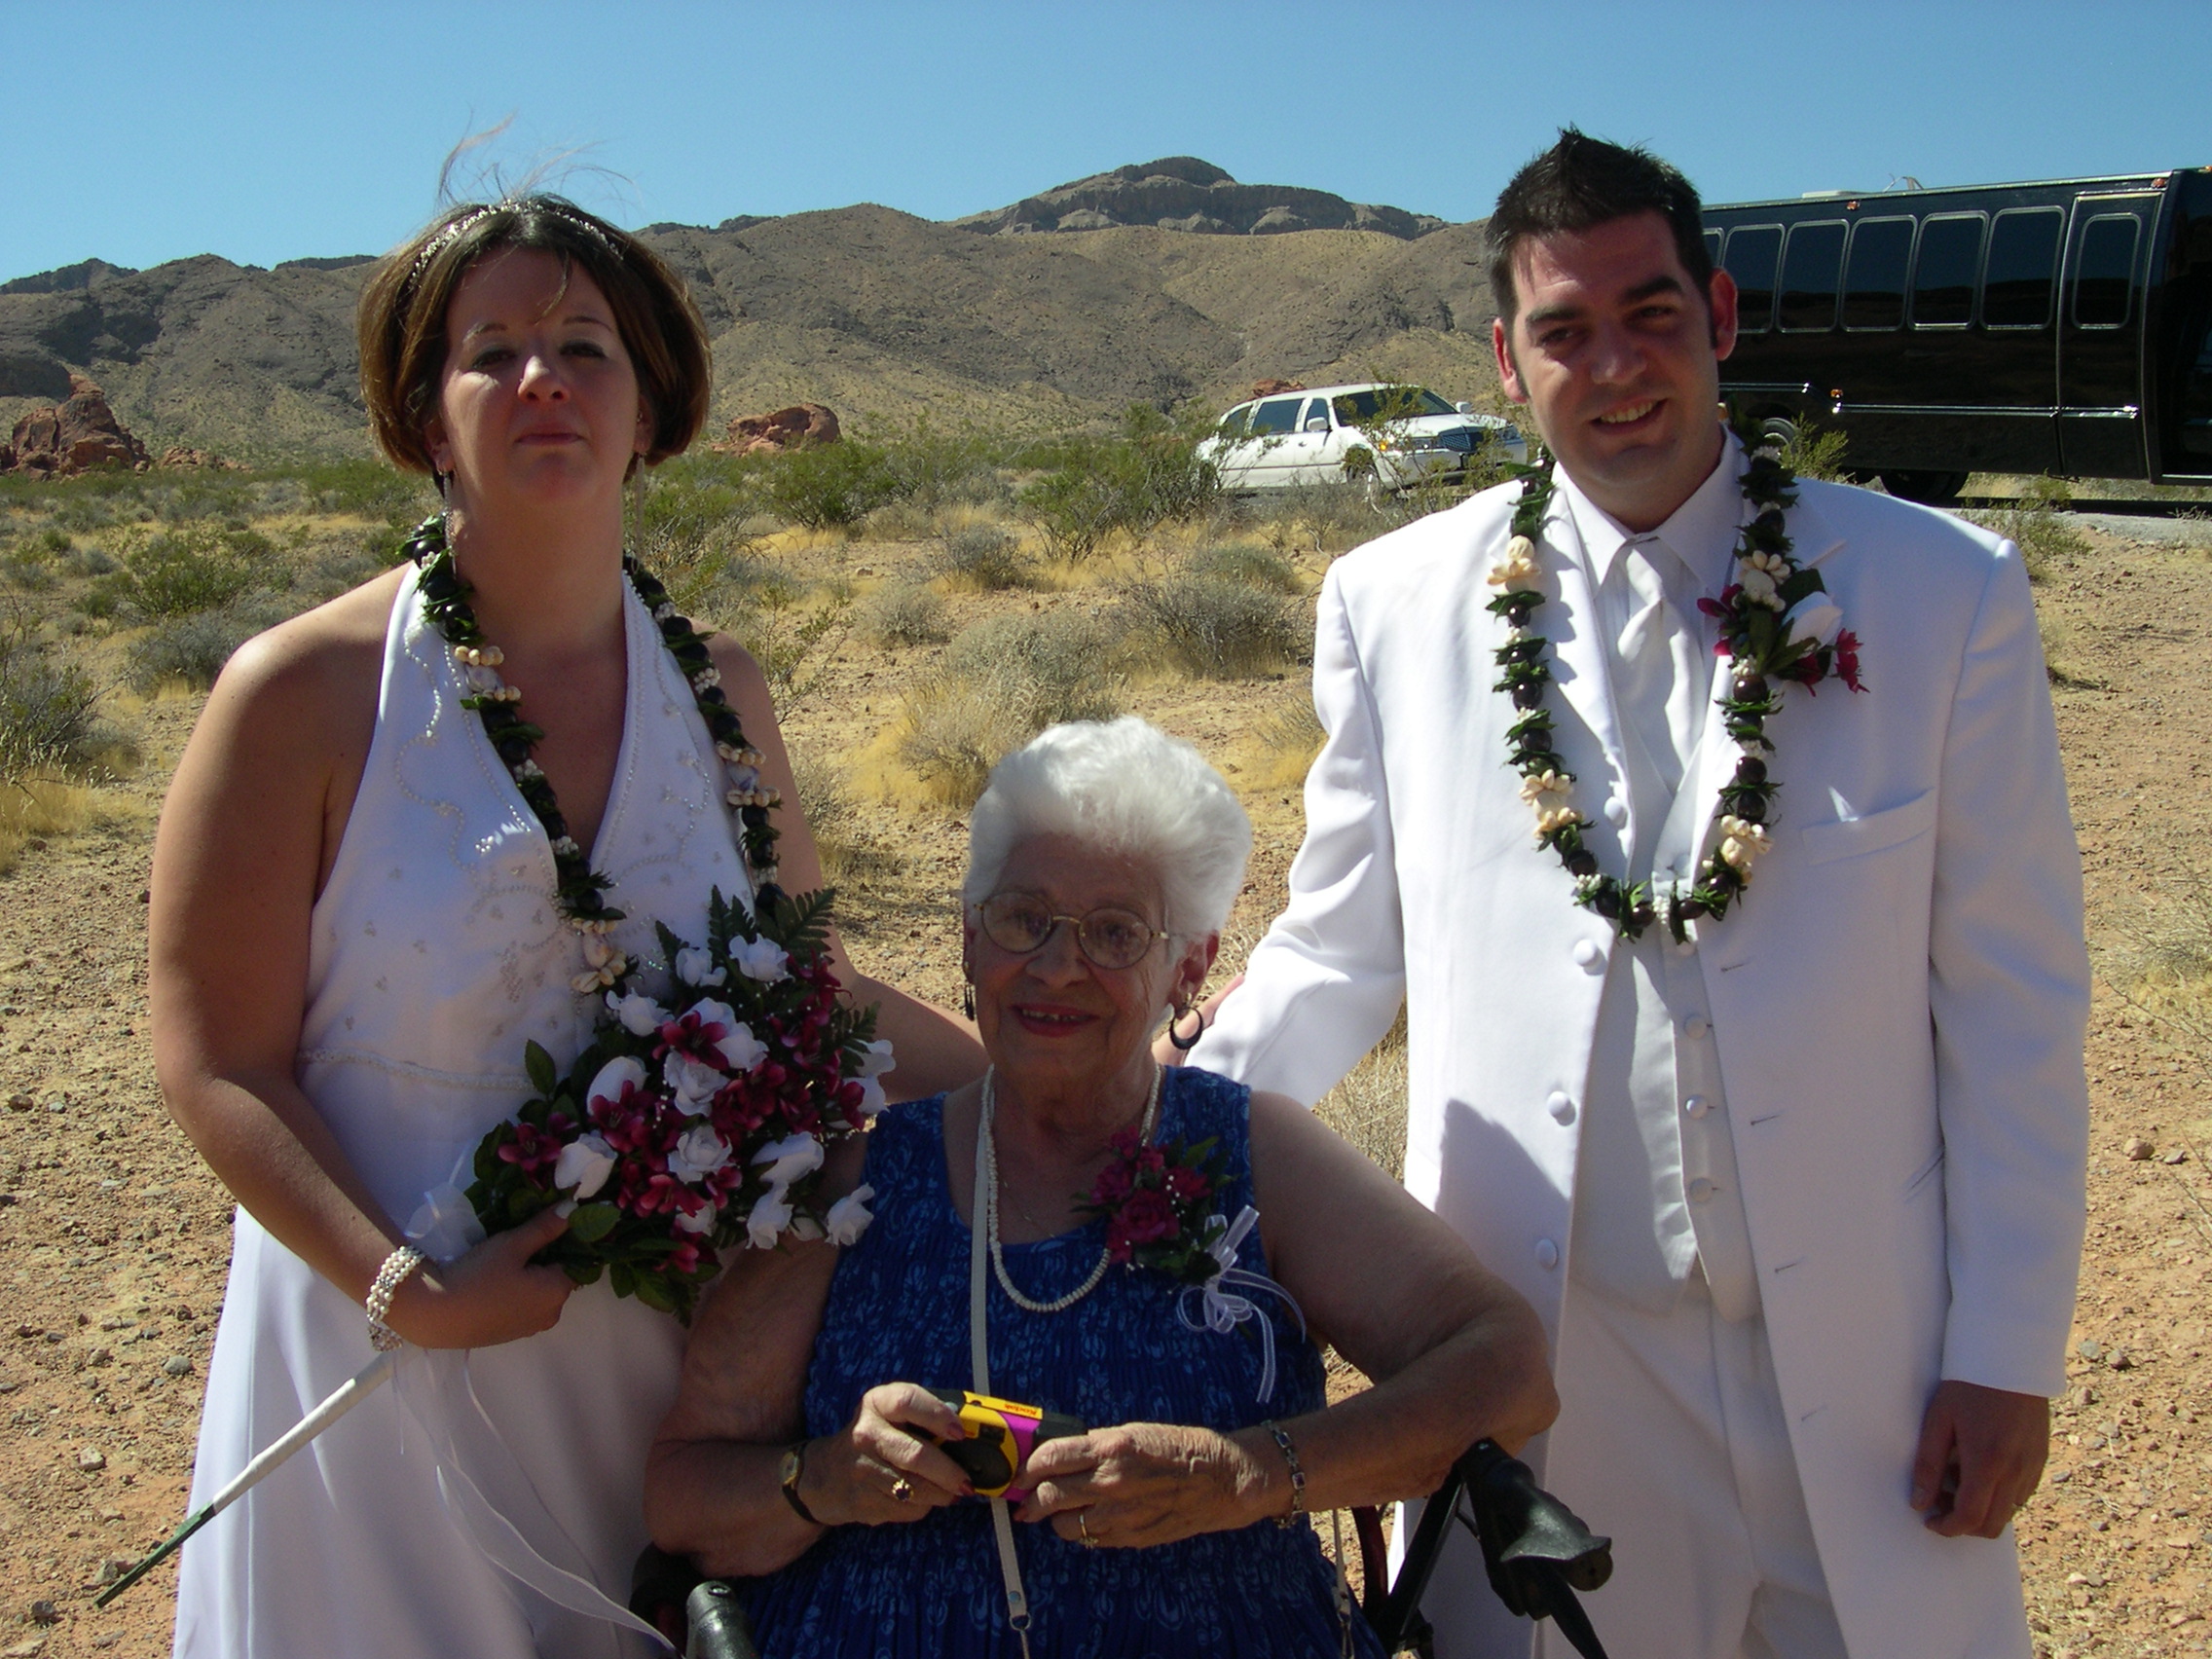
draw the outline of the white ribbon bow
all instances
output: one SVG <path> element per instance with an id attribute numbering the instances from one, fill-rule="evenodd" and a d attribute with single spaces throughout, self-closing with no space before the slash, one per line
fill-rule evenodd
<path id="1" fill-rule="evenodd" d="M 1302 1339 L 1307 1333 L 1303 1313 L 1289 1292 L 1267 1275 L 1235 1267 L 1238 1247 L 1260 1219 L 1257 1209 L 1248 1203 L 1204 1249 L 1217 1265 L 1215 1273 L 1201 1285 L 1187 1285 L 1177 1301 L 1177 1315 L 1187 1329 L 1228 1334 L 1244 1321 L 1257 1320 L 1263 1350 L 1263 1367 L 1257 1397 L 1263 1403 L 1272 1398 L 1276 1371 L 1272 1322 L 1240 1289 L 1275 1296 L 1297 1321 Z M 1193 1293 L 1200 1297 L 1200 1316 L 1194 1318 L 1188 1304 Z M 1218 1215 L 1210 1219 L 1215 1227 L 1223 1226 Z"/>

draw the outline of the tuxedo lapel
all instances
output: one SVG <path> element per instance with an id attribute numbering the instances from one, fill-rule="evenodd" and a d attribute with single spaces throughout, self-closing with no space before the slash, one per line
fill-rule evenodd
<path id="1" fill-rule="evenodd" d="M 1700 866 L 1713 839 L 1709 830 L 1722 791 L 1732 777 L 1740 752 L 1726 730 L 1722 700 L 1729 695 L 1733 674 L 1726 657 L 1716 657 L 1713 686 L 1696 758 L 1684 788 L 1694 787 L 1695 823 L 1701 827 L 1694 868 Z M 1814 505 L 1803 504 L 1790 510 L 1793 555 L 1802 568 L 1815 568 L 1844 545 L 1844 538 Z M 1784 704 L 1804 693 L 1802 687 L 1786 687 Z M 1776 743 L 1787 745 L 1787 731 L 1775 732 Z"/>

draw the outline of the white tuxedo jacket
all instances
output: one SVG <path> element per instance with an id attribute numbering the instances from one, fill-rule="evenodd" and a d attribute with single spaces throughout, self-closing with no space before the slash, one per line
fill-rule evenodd
<path id="1" fill-rule="evenodd" d="M 1939 1377 L 2032 1393 L 2059 1392 L 2084 1218 L 2086 966 L 2079 867 L 2028 581 L 2014 546 L 1932 511 L 1845 486 L 1803 483 L 1791 532 L 1860 640 L 1865 693 L 1789 686 L 1774 719 L 1775 845 L 1725 920 L 1699 924 L 1699 951 L 1773 1358 L 1821 1557 L 1850 1650 L 1878 1659 L 2025 1652 L 2013 1544 L 1936 1538 L 1905 1506 L 1910 1463 L 1925 1404 Z M 1306 784 L 1307 838 L 1291 871 L 1291 897 L 1193 1061 L 1310 1103 L 1349 1070 L 1408 1003 L 1410 1120 L 1405 1181 L 1559 1329 L 1580 1122 L 1546 1109 L 1555 1091 L 1581 1100 L 1612 939 L 1609 923 L 1570 903 L 1571 877 L 1535 841 L 1502 735 L 1517 715 L 1493 682 L 1505 623 L 1484 610 L 1518 487 L 1507 486 L 1382 537 L 1337 562 L 1319 600 L 1313 696 L 1328 737 Z M 1622 839 L 1600 808 L 1628 793 L 1592 606 L 1556 496 L 1536 628 L 1553 643 L 1555 731 L 1603 864 L 1622 868 Z M 1709 809 L 1738 756 L 1714 711 L 1685 787 Z M 1602 1531 L 1603 1494 L 1565 1493 Z"/>

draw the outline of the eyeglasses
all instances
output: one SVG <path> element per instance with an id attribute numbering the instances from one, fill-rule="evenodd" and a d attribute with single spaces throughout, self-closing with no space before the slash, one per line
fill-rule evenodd
<path id="1" fill-rule="evenodd" d="M 993 896 L 977 905 L 982 932 L 997 946 L 1014 954 L 1028 954 L 1043 948 L 1062 921 L 1073 925 L 1080 949 L 1092 964 L 1107 971 L 1128 969 L 1144 958 L 1156 940 L 1172 937 L 1164 930 L 1152 928 L 1141 916 L 1116 906 L 1101 906 L 1081 917 L 1051 912 L 1046 902 L 1029 894 L 1008 893 Z"/>

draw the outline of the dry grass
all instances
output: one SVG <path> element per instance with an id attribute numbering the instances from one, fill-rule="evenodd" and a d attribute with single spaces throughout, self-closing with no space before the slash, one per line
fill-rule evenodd
<path id="1" fill-rule="evenodd" d="M 1403 1009 L 1387 1034 L 1345 1079 L 1314 1106 L 1321 1119 L 1367 1158 L 1397 1179 L 1402 1179 L 1408 1117 L 1407 1069 L 1407 1024 Z"/>
<path id="2" fill-rule="evenodd" d="M 1113 645 L 1103 628 L 1086 614 L 1053 613 L 1002 616 L 968 629 L 949 647 L 940 672 L 907 694 L 895 732 L 897 759 L 919 780 L 930 799 L 962 810 L 977 799 L 996 760 L 1047 727 L 1065 720 L 1109 719 L 1121 712 L 1122 681 L 1105 666 Z"/>
<path id="3" fill-rule="evenodd" d="M 92 790 L 64 776 L 38 774 L 13 778 L 0 778 L 0 873 L 13 868 L 18 856 L 27 844 L 41 843 L 45 837 L 66 835 L 84 828 L 94 816 L 95 798 Z"/>

